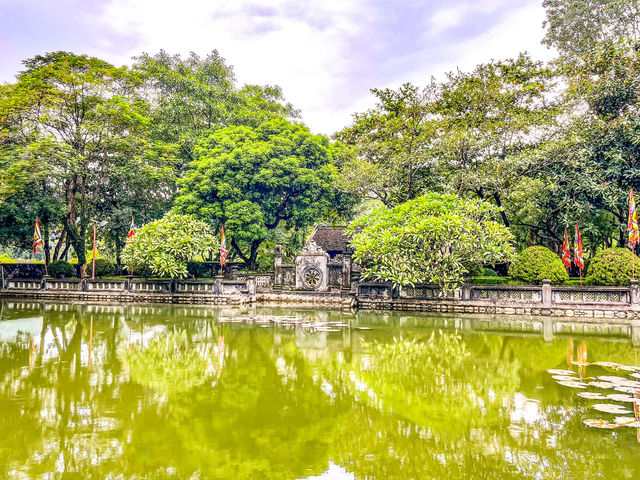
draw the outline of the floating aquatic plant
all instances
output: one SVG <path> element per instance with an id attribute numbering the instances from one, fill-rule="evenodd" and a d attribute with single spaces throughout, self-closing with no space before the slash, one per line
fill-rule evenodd
<path id="1" fill-rule="evenodd" d="M 595 404 L 591 407 L 597 410 L 606 413 L 616 414 L 620 414 L 620 415 L 632 413 L 631 411 L 626 409 L 620 405 L 607 403 L 608 404 Z"/>

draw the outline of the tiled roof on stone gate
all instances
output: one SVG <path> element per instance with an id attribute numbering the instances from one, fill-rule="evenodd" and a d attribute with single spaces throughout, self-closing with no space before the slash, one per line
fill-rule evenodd
<path id="1" fill-rule="evenodd" d="M 332 252 L 343 253 L 347 252 L 348 240 L 344 233 L 347 226 L 340 226 L 334 227 L 323 225 L 317 225 L 309 239 L 309 241 L 313 241 L 317 245 L 322 248 L 327 252 Z"/>

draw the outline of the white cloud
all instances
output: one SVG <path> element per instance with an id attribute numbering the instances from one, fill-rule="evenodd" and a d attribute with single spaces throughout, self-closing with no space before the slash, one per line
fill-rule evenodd
<path id="1" fill-rule="evenodd" d="M 423 85 L 432 76 L 439 80 L 443 79 L 445 73 L 459 69 L 463 71 L 471 70 L 480 63 L 485 63 L 489 61 L 515 57 L 521 52 L 527 51 L 534 59 L 549 61 L 555 56 L 555 52 L 540 44 L 543 34 L 542 23 L 545 17 L 544 9 L 536 1 L 510 11 L 498 25 L 474 37 L 462 39 L 458 42 L 439 45 L 434 41 L 418 52 L 412 54 L 403 60 L 404 63 L 411 63 L 417 66 L 411 71 L 403 72 L 384 86 L 393 88 L 408 81 Z M 447 60 L 434 63 L 422 60 L 435 48 L 443 48 L 447 53 Z M 486 3 L 482 3 L 476 11 L 493 12 Z M 493 7 L 499 8 L 502 0 L 495 0 Z"/>
<path id="2" fill-rule="evenodd" d="M 240 83 L 279 84 L 288 100 L 302 111 L 304 121 L 316 132 L 331 133 L 349 124 L 353 113 L 370 108 L 374 101 L 369 88 L 395 87 L 407 81 L 425 85 L 433 74 L 438 78 L 457 67 L 468 70 L 478 63 L 514 55 L 526 49 L 536 58 L 550 58 L 551 54 L 540 44 L 544 11 L 538 0 L 452 0 L 446 1 L 404 0 L 397 2 L 382 0 L 112 0 L 88 2 L 93 6 L 62 13 L 74 0 L 50 0 L 47 11 L 35 6 L 36 0 L 30 0 L 31 10 L 17 7 L 11 12 L 13 20 L 0 18 L 0 50 L 5 60 L 2 71 L 8 81 L 18 60 L 46 51 L 63 49 L 97 56 L 117 64 L 131 64 L 131 57 L 145 51 L 152 54 L 160 50 L 187 55 L 191 50 L 203 56 L 216 48 L 233 67 Z M 69 33 L 72 23 L 83 27 Z M 36 21 L 31 28 L 36 34 L 30 35 L 29 22 Z"/>
<path id="3" fill-rule="evenodd" d="M 362 34 L 366 17 L 363 2 L 331 0 L 312 5 L 304 5 L 304 10 L 288 0 L 281 0 L 258 4 L 243 0 L 234 3 L 206 0 L 186 0 L 174 2 L 112 0 L 106 8 L 104 18 L 110 27 L 121 33 L 138 32 L 140 36 L 136 51 L 122 52 L 117 61 L 129 63 L 127 58 L 144 50 L 152 54 L 163 48 L 171 53 L 187 54 L 190 50 L 203 55 L 216 48 L 233 66 L 240 83 L 278 84 L 282 86 L 288 100 L 303 111 L 304 118 L 314 131 L 329 132 L 340 127 L 327 113 L 346 78 L 350 60 L 349 39 Z"/>

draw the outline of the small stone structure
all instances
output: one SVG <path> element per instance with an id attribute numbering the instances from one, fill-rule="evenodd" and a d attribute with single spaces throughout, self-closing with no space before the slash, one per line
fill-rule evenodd
<path id="1" fill-rule="evenodd" d="M 302 250 L 296 257 L 294 266 L 283 264 L 283 250 L 280 246 L 276 248 L 276 255 L 274 265 L 274 285 L 279 289 L 320 292 L 335 291 L 341 290 L 345 292 L 351 291 L 352 281 L 352 256 L 345 233 L 346 226 L 331 227 L 318 224 L 305 244 Z"/>
<path id="2" fill-rule="evenodd" d="M 327 291 L 329 284 L 329 274 L 328 265 L 330 256 L 311 239 L 305 245 L 302 251 L 296 256 L 295 265 L 295 287 L 299 290 L 311 290 L 321 292 Z"/>

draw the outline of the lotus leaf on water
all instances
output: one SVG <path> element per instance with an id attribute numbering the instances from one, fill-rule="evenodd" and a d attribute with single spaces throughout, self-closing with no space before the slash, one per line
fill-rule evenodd
<path id="1" fill-rule="evenodd" d="M 628 425 L 632 423 L 635 423 L 636 421 L 635 417 L 618 417 L 614 418 L 614 421 L 617 425 L 624 426 Z"/>
<path id="2" fill-rule="evenodd" d="M 602 394 L 594 392 L 578 392 L 577 395 L 582 398 L 596 400 L 605 400 L 608 398 Z"/>
<path id="3" fill-rule="evenodd" d="M 575 375 L 575 372 L 571 371 L 573 370 L 559 369 L 548 369 L 547 372 L 553 375 Z"/>
<path id="4" fill-rule="evenodd" d="M 558 384 L 564 386 L 572 388 L 585 388 L 588 386 L 584 383 L 573 381 L 559 381 Z"/>
<path id="5" fill-rule="evenodd" d="M 638 366 L 634 366 L 620 365 L 619 369 L 624 371 L 631 372 L 640 372 L 640 367 Z M 633 376 L 635 375 L 630 375 Z M 636 377 L 639 378 L 640 378 L 640 377 Z"/>
<path id="6" fill-rule="evenodd" d="M 594 381 L 596 382 L 592 382 L 588 383 L 588 386 L 595 387 L 595 388 L 608 389 L 614 388 L 616 385 L 612 383 L 608 382 L 598 381 Z"/>
<path id="7" fill-rule="evenodd" d="M 619 385 L 634 386 L 640 386 L 640 382 L 637 382 L 624 377 L 614 376 L 599 376 L 598 379 L 604 381 L 612 383 Z"/>
<path id="8" fill-rule="evenodd" d="M 594 362 L 593 365 L 595 365 L 607 368 L 621 369 L 622 365 L 618 363 L 614 362 Z"/>
<path id="9" fill-rule="evenodd" d="M 619 402 L 634 402 L 634 398 L 630 395 L 622 394 L 610 394 L 606 396 L 608 399 Z"/>
<path id="10" fill-rule="evenodd" d="M 571 382 L 572 381 L 576 381 L 577 379 L 576 377 L 572 377 L 567 375 L 554 375 L 551 377 L 555 380 L 560 381 L 567 381 Z"/>
<path id="11" fill-rule="evenodd" d="M 632 412 L 619 405 L 613 404 L 595 404 L 591 407 L 596 410 L 607 413 L 618 414 L 628 414 Z"/>
<path id="12" fill-rule="evenodd" d="M 629 386 L 620 385 L 618 386 L 614 386 L 614 389 L 617 391 L 629 394 L 633 394 L 639 391 L 639 389 L 635 387 Z"/>
<path id="13" fill-rule="evenodd" d="M 609 429 L 610 430 L 618 428 L 618 425 L 605 421 L 607 420 L 599 419 L 587 419 L 583 421 L 584 424 L 590 427 L 605 429 Z"/>

